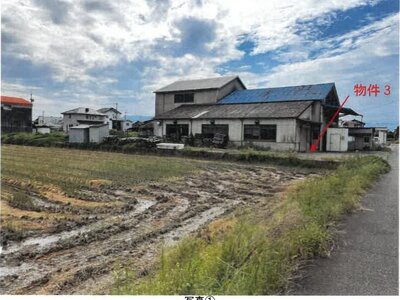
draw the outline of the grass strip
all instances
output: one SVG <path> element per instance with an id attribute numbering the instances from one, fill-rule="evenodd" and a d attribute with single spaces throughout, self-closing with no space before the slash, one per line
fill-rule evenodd
<path id="1" fill-rule="evenodd" d="M 125 268 L 116 273 L 116 281 L 110 293 L 115 294 L 174 295 L 178 294 L 245 295 L 268 295 L 285 293 L 291 278 L 300 263 L 305 260 L 325 253 L 333 232 L 333 225 L 344 214 L 356 208 L 363 193 L 379 176 L 391 169 L 386 161 L 378 157 L 363 157 L 349 160 L 324 177 L 310 178 L 293 186 L 284 194 L 280 195 L 273 213 L 259 208 L 225 221 L 230 226 L 210 226 L 194 237 L 188 237 L 171 248 L 164 249 L 155 268 L 145 272 L 141 271 L 141 276 L 134 270 Z"/>

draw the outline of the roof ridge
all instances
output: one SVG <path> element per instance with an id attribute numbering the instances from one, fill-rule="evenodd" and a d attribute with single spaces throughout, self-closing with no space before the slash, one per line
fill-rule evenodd
<path id="1" fill-rule="evenodd" d="M 326 82 L 326 83 L 308 84 L 296 85 L 286 86 L 276 87 L 258 88 L 249 88 L 244 90 L 248 91 L 259 90 L 274 89 L 291 88 L 305 86 L 312 86 L 323 85 L 327 85 L 331 84 L 335 85 L 335 83 L 333 82 Z M 243 90 L 236 90 L 233 92 L 241 91 L 245 91 Z"/>

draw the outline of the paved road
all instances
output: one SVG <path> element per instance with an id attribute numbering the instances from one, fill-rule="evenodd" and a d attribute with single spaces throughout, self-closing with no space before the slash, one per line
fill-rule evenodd
<path id="1" fill-rule="evenodd" d="M 389 174 L 384 175 L 363 199 L 362 205 L 365 209 L 348 216 L 341 226 L 344 235 L 339 238 L 339 248 L 332 253 L 330 258 L 321 258 L 316 260 L 306 270 L 307 277 L 298 282 L 293 294 L 304 295 L 398 295 L 398 225 L 398 207 L 399 202 L 398 193 L 398 174 L 399 170 L 398 159 L 398 147 L 396 146 L 389 158 L 392 169 Z"/>

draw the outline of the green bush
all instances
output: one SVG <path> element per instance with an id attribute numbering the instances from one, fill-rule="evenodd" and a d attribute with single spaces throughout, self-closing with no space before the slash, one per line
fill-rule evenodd
<path id="1" fill-rule="evenodd" d="M 37 133 L 33 133 L 20 132 L 16 133 L 2 134 L 1 141 L 5 144 L 29 145 L 34 146 L 50 146 L 55 145 L 58 143 L 63 143 L 68 140 L 68 136 L 63 133 L 59 132 L 49 133 L 45 134 Z"/>

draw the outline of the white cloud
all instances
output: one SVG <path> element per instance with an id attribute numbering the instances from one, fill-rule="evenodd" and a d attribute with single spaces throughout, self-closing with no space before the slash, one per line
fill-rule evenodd
<path id="1" fill-rule="evenodd" d="M 217 49 L 222 62 L 241 56 L 236 47 L 240 35 L 247 35 L 257 43 L 254 53 L 259 53 L 276 49 L 284 45 L 296 44 L 300 37 L 293 32 L 297 20 L 311 19 L 322 15 L 332 10 L 343 10 L 372 1 L 361 0 L 341 1 L 319 1 L 315 0 L 301 1 L 247 1 L 245 6 L 242 1 L 204 1 L 200 7 L 191 1 L 175 1 L 169 10 L 167 5 L 161 6 L 158 2 L 150 3 L 143 0 L 127 1 L 67 1 L 53 0 L 49 1 L 37 0 L 3 0 L 3 32 L 15 39 L 13 43 L 8 43 L 5 52 L 31 61 L 35 64 L 50 66 L 55 80 L 87 81 L 96 79 L 89 71 L 94 69 L 115 65 L 123 59 L 131 61 L 142 56 L 159 56 L 163 53 L 149 53 L 156 40 L 164 38 L 171 41 L 179 41 L 179 33 L 176 27 L 176 21 L 186 17 L 217 21 L 217 39 L 208 46 Z M 159 6 L 166 11 L 156 11 Z"/>
<path id="2" fill-rule="evenodd" d="M 374 3 L 378 0 L 321 1 L 317 0 L 259 1 L 218 1 L 204 0 L 200 6 L 194 1 L 166 1 L 124 0 L 117 1 L 39 0 L 4 0 L 2 4 L 2 28 L 3 38 L 8 41 L 3 45 L 3 56 L 27 60 L 36 66 L 48 67 L 53 82 L 66 84 L 61 91 L 46 89 L 43 83 L 33 92 L 44 101 L 37 101 L 36 109 L 56 113 L 84 103 L 98 107 L 120 101 L 124 111 L 140 114 L 152 114 L 154 110 L 154 97 L 152 91 L 182 77 L 195 78 L 218 76 L 217 67 L 234 59 L 238 60 L 245 54 L 236 47 L 245 39 L 251 39 L 255 44 L 252 55 L 272 51 L 283 65 L 259 74 L 238 68 L 239 74 L 249 87 L 330 81 L 335 81 L 346 89 L 358 78 L 379 75 L 381 80 L 392 80 L 393 76 L 389 66 L 379 66 L 379 60 L 394 54 L 398 49 L 395 44 L 398 39 L 393 34 L 397 16 L 391 17 L 341 36 L 322 41 L 313 40 L 311 27 L 299 33 L 298 21 L 314 20 L 321 24 L 331 24 L 334 12 Z M 204 44 L 204 54 L 191 53 L 189 48 L 186 54 L 174 55 L 184 36 L 184 29 L 178 26 L 183 19 L 201 20 L 211 23 L 216 37 Z M 108 68 L 113 68 L 138 61 L 145 64 L 136 77 L 140 78 L 138 89 L 118 88 L 113 73 L 101 73 Z M 27 90 L 36 88 L 21 85 L 21 81 L 3 80 L 2 92 L 26 94 Z M 317 57 L 309 60 L 310 50 L 323 52 Z M 366 66 L 367 62 L 376 64 L 373 68 Z M 279 50 L 286 45 L 289 50 Z"/>

